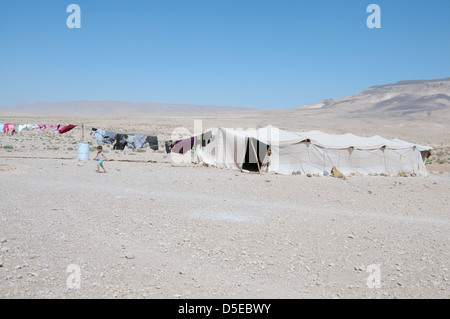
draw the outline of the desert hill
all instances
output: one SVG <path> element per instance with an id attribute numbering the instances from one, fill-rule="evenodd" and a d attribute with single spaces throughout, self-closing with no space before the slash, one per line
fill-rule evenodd
<path id="1" fill-rule="evenodd" d="M 450 112 L 450 77 L 442 79 L 401 81 L 391 84 L 373 86 L 361 92 L 351 96 L 346 97 L 326 99 L 314 104 L 303 105 L 297 108 L 297 110 L 313 109 L 326 109 L 330 111 L 337 111 L 349 114 L 355 116 L 382 117 L 380 118 L 395 117 L 423 118 L 432 117 L 435 113 L 439 115 Z"/>

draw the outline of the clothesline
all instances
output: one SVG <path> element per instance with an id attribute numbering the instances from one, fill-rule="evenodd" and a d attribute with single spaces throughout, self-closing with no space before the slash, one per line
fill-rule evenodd
<path id="1" fill-rule="evenodd" d="M 0 133 L 10 134 L 13 135 L 22 131 L 32 131 L 30 130 L 41 131 L 48 129 L 50 133 L 57 134 L 62 134 L 68 132 L 77 126 L 75 125 L 69 125 L 37 124 L 24 124 L 0 123 Z"/>
<path id="2" fill-rule="evenodd" d="M 151 149 L 155 150 L 159 150 L 158 140 L 158 136 L 150 136 L 133 134 L 117 133 L 96 128 L 92 128 L 92 137 L 97 140 L 98 145 L 109 144 L 113 144 L 113 150 L 124 150 L 125 146 L 132 149 L 139 149 L 144 147 L 148 143 Z M 184 154 L 193 148 L 196 141 L 204 146 L 210 142 L 212 138 L 212 132 L 207 132 L 200 135 L 174 141 L 173 140 L 165 141 L 164 142 L 166 153 L 172 153 Z"/>
<path id="3" fill-rule="evenodd" d="M 95 128 L 92 128 L 92 137 L 96 139 L 99 145 L 108 144 L 114 144 L 115 149 L 123 150 L 125 146 L 132 148 L 142 148 L 148 143 L 151 148 L 158 151 L 158 140 L 157 136 L 149 135 L 117 133 Z M 77 126 L 76 125 L 44 124 L 26 124 L 0 123 L 0 133 L 10 134 L 13 135 L 25 131 L 48 131 L 54 134 L 62 134 L 68 132 Z M 172 152 L 184 154 L 192 148 L 196 140 L 200 138 L 204 147 L 206 143 L 208 143 L 212 136 L 211 131 L 197 136 L 174 141 L 171 140 L 164 142 L 167 154 Z"/>
<path id="4" fill-rule="evenodd" d="M 116 150 L 124 150 L 125 146 L 134 149 L 139 149 L 144 147 L 148 143 L 150 148 L 157 151 L 159 148 L 157 136 L 149 135 L 142 135 L 117 133 L 95 128 L 92 128 L 92 137 L 97 140 L 98 145 L 109 144 L 114 144 L 113 148 Z M 76 125 L 32 124 L 26 124 L 0 123 L 0 133 L 10 134 L 13 135 L 25 131 L 32 131 L 32 130 L 41 132 L 46 130 L 53 134 L 62 134 L 68 132 L 77 126 Z M 212 138 L 212 132 L 207 132 L 200 135 L 174 141 L 170 140 L 164 142 L 166 153 L 172 153 L 184 154 L 193 148 L 196 143 L 201 143 L 203 147 L 210 142 Z"/>
<path id="5" fill-rule="evenodd" d="M 114 150 L 124 150 L 125 146 L 134 149 L 139 149 L 144 148 L 147 143 L 148 143 L 151 149 L 156 150 L 159 148 L 157 136 L 134 135 L 118 133 L 95 128 L 92 128 L 92 137 L 97 140 L 98 145 L 109 144 L 114 144 L 113 147 Z"/>

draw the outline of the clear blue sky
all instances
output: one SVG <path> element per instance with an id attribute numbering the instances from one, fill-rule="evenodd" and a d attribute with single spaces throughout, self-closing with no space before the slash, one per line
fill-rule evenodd
<path id="1" fill-rule="evenodd" d="M 69 0 L 2 0 L 0 4 L 0 106 L 26 102 L 50 101 L 109 100 L 143 102 L 180 103 L 225 106 L 244 106 L 265 109 L 291 108 L 327 98 L 335 98 L 354 94 L 370 86 L 405 80 L 450 77 L 450 0 L 307 0 Z M 365 9 L 373 2 L 381 7 L 381 29 L 369 29 L 365 23 L 369 15 Z M 69 29 L 65 23 L 70 14 L 65 11 L 72 2 L 81 6 L 81 29 Z"/>

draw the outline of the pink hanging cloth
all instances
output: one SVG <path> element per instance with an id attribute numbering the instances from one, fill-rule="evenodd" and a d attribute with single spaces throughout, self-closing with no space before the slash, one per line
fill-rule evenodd
<path id="1" fill-rule="evenodd" d="M 11 133 L 13 135 L 15 132 L 14 124 L 4 124 L 3 131 L 3 133 Z"/>
<path id="2" fill-rule="evenodd" d="M 54 134 L 58 133 L 58 128 L 59 130 L 60 125 L 48 125 L 46 126 L 50 128 L 50 132 Z"/>

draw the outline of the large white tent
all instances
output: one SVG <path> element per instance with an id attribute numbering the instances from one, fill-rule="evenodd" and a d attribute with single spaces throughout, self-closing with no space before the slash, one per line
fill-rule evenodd
<path id="1" fill-rule="evenodd" d="M 334 135 L 316 131 L 296 133 L 282 130 L 270 125 L 261 129 L 241 130 L 220 128 L 213 132 L 209 145 L 196 145 L 196 152 L 199 162 L 219 168 L 224 168 L 259 171 L 263 170 L 281 174 L 305 174 L 320 175 L 329 174 L 335 166 L 343 175 L 407 174 L 419 176 L 427 176 L 425 162 L 431 151 L 431 147 L 406 142 L 398 139 L 390 140 L 379 136 L 367 137 L 356 136 L 352 134 Z M 269 165 L 261 168 L 264 158 L 269 159 Z M 266 158 L 267 151 L 270 146 L 271 154 Z"/>

